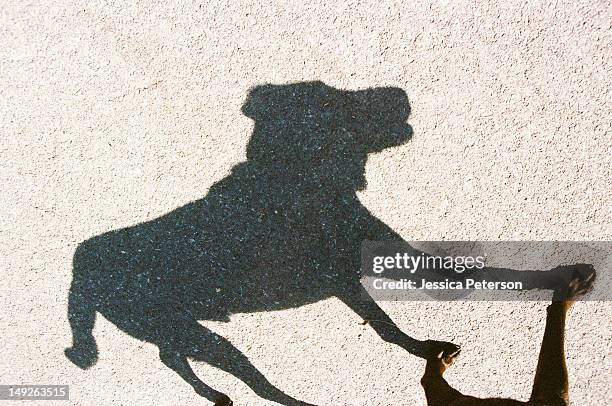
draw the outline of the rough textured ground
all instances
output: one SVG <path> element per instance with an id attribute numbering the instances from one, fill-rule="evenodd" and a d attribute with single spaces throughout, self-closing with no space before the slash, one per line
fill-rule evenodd
<path id="1" fill-rule="evenodd" d="M 98 233 L 152 219 L 201 196 L 243 159 L 253 123 L 239 111 L 249 88 L 259 84 L 319 80 L 343 90 L 392 85 L 404 89 L 410 98 L 414 136 L 411 142 L 370 157 L 367 168 L 368 188 L 359 194 L 364 205 L 408 240 L 473 239 L 609 240 L 612 236 L 610 198 L 611 161 L 610 108 L 611 9 L 607 1 L 568 1 L 489 5 L 484 2 L 406 2 L 401 6 L 388 2 L 235 2 L 159 1 L 127 5 L 118 1 L 0 1 L 0 302 L 0 383 L 71 384 L 72 405 L 205 403 L 158 359 L 155 346 L 138 342 L 99 316 L 95 331 L 100 348 L 100 361 L 86 372 L 67 362 L 62 350 L 71 343 L 66 314 L 72 255 L 78 243 Z M 422 405 L 425 401 L 419 381 L 425 362 L 382 341 L 337 299 L 277 312 L 235 315 L 230 323 L 205 323 L 240 348 L 269 379 L 288 394 L 318 405 Z M 439 338 L 463 344 L 462 356 L 447 377 L 460 390 L 482 396 L 528 397 L 543 327 L 545 303 L 469 303 L 383 303 L 384 308 L 406 332 L 418 338 Z M 612 405 L 611 303 L 578 303 L 570 316 L 567 347 L 571 394 L 575 405 Z M 245 384 L 202 363 L 193 368 L 212 386 L 231 395 L 238 405 L 265 405 Z"/>

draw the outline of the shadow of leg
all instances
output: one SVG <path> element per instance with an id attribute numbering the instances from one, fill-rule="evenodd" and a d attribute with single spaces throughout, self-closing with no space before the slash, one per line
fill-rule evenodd
<path id="1" fill-rule="evenodd" d="M 360 286 L 353 289 L 346 289 L 345 292 L 357 292 L 339 298 L 349 307 L 363 319 L 365 324 L 370 324 L 379 336 L 385 341 L 399 346 L 415 356 L 426 359 L 432 347 L 443 345 L 454 345 L 446 342 L 431 340 L 420 341 L 409 336 L 396 326 L 391 319 L 368 294 L 363 287 Z"/>
<path id="2" fill-rule="evenodd" d="M 164 364 L 177 373 L 188 383 L 190 384 L 199 395 L 209 400 L 218 406 L 225 405 L 231 405 L 232 401 L 224 394 L 213 389 L 200 380 L 191 368 L 185 355 L 170 348 L 160 348 L 160 358 Z"/>
<path id="3" fill-rule="evenodd" d="M 95 308 L 88 296 L 91 294 L 83 285 L 86 283 L 81 279 L 75 278 L 70 289 L 68 308 L 68 317 L 72 333 L 72 346 L 65 350 L 66 357 L 73 363 L 82 369 L 87 369 L 96 363 L 98 356 L 98 351 L 96 343 L 92 333 L 94 326 L 96 314 Z"/>
<path id="4" fill-rule="evenodd" d="M 181 326 L 182 330 L 180 340 L 182 357 L 164 355 L 163 362 L 180 374 L 186 381 L 190 383 L 199 394 L 210 400 L 218 401 L 219 395 L 226 396 L 213 390 L 200 381 L 190 368 L 186 358 L 202 361 L 231 374 L 246 384 L 259 396 L 265 399 L 289 406 L 306 406 L 310 404 L 298 400 L 284 393 L 269 382 L 261 372 L 250 362 L 246 356 L 226 339 L 200 325 L 194 321 Z"/>

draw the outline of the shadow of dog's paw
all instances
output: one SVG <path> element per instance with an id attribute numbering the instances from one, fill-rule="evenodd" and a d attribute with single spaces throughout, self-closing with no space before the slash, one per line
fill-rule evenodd
<path id="1" fill-rule="evenodd" d="M 84 346 L 80 346 L 74 347 L 66 348 L 64 352 L 66 357 L 74 364 L 80 368 L 85 370 L 89 368 L 94 365 L 97 361 L 98 356 L 96 347 Z"/>
<path id="2" fill-rule="evenodd" d="M 214 406 L 231 406 L 233 405 L 233 401 L 227 396 L 226 395 L 222 395 L 222 396 L 215 400 Z"/>

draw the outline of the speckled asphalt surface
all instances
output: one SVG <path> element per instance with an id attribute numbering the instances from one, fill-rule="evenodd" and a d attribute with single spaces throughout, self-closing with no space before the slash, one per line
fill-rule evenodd
<path id="1" fill-rule="evenodd" d="M 157 347 L 127 334 L 102 316 L 97 317 L 94 333 L 100 356 L 95 366 L 81 371 L 63 355 L 72 340 L 66 314 L 76 245 L 99 234 L 153 220 L 210 194 L 212 185 L 229 176 L 247 157 L 254 130 L 252 114 L 242 107 L 254 87 L 319 80 L 338 90 L 359 90 L 393 86 L 409 98 L 412 139 L 388 148 L 373 148 L 350 165 L 324 168 L 356 189 L 360 205 L 406 240 L 611 240 L 610 171 L 610 5 L 605 1 L 508 4 L 453 2 L 303 2 L 261 4 L 253 1 L 217 2 L 148 2 L 126 5 L 121 2 L 18 2 L 0 1 L 0 270 L 0 384 L 34 383 L 71 385 L 71 405 L 157 405 L 207 404 L 186 383 L 160 361 Z M 422 405 L 426 402 L 419 381 L 425 361 L 383 341 L 337 298 L 321 298 L 306 305 L 206 319 L 200 324 L 232 343 L 272 384 L 290 396 L 316 405 Z M 384 302 L 380 305 L 407 334 L 418 339 L 448 340 L 462 345 L 462 355 L 447 378 L 460 391 L 480 396 L 528 397 L 544 325 L 546 302 Z M 571 397 L 575 405 L 611 405 L 612 305 L 608 302 L 578 303 L 569 317 L 566 341 Z M 205 363 L 193 361 L 192 368 L 208 385 L 232 397 L 237 405 L 269 405 L 240 380 Z M 278 114 L 300 107 L 276 105 Z M 281 187 L 277 194 L 296 197 Z M 356 118 L 367 117 L 370 106 Z M 256 146 L 272 152 L 273 145 Z M 259 174 L 251 168 L 243 176 Z M 339 158 L 347 151 L 333 150 Z"/>

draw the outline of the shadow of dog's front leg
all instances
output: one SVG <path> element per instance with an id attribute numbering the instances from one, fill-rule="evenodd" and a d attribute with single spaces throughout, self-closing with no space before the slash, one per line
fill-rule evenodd
<path id="1" fill-rule="evenodd" d="M 397 345 L 414 355 L 426 359 L 432 348 L 447 345 L 454 346 L 454 344 L 441 341 L 429 340 L 421 341 L 411 337 L 402 331 L 385 312 L 369 295 L 361 285 L 352 289 L 346 290 L 355 293 L 343 295 L 339 297 L 343 302 L 362 318 L 365 324 L 369 324 L 384 341 Z"/>

